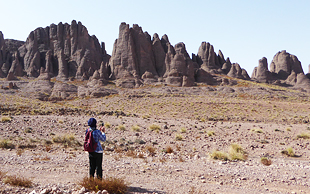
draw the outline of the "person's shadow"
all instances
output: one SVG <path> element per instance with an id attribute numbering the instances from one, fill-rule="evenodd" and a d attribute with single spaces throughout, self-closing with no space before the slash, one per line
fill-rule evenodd
<path id="1" fill-rule="evenodd" d="M 128 187 L 128 191 L 127 192 L 128 194 L 139 193 L 153 193 L 162 194 L 166 194 L 166 192 L 154 190 L 148 190 L 143 188 L 137 187 Z"/>

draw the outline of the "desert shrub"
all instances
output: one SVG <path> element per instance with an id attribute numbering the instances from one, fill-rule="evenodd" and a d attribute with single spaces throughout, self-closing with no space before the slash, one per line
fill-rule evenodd
<path id="1" fill-rule="evenodd" d="M 295 157 L 296 156 L 292 147 L 289 147 L 285 150 L 281 151 L 281 153 L 286 155 L 290 157 Z"/>
<path id="2" fill-rule="evenodd" d="M 11 117 L 6 116 L 2 116 L 1 118 L 1 122 L 4 122 L 2 123 L 7 122 L 11 122 L 12 118 L 11 120 Z"/>
<path id="3" fill-rule="evenodd" d="M 152 146 L 146 146 L 146 148 L 145 148 L 148 153 L 152 156 L 154 156 L 156 151 L 154 147 Z"/>
<path id="4" fill-rule="evenodd" d="M 245 160 L 247 157 L 246 153 L 240 145 L 236 144 L 234 144 L 234 143 L 230 145 L 229 150 L 228 152 L 231 160 Z"/>
<path id="5" fill-rule="evenodd" d="M 71 146 L 71 147 L 75 145 L 79 146 L 83 145 L 76 140 L 74 135 L 72 134 L 66 134 L 62 136 L 57 135 L 52 138 L 52 141 L 55 143 L 60 143 L 64 145 L 65 147 L 70 146 Z"/>
<path id="6" fill-rule="evenodd" d="M 108 122 L 107 122 L 103 125 L 107 128 L 110 128 L 111 126 L 112 125 Z"/>
<path id="7" fill-rule="evenodd" d="M 210 155 L 210 156 L 212 159 L 225 160 L 241 160 L 243 161 L 247 159 L 247 154 L 240 145 L 236 144 L 232 143 L 234 144 L 231 144 L 228 150 L 228 153 L 221 151 L 213 151 Z"/>
<path id="8" fill-rule="evenodd" d="M 310 138 L 310 134 L 308 133 L 302 133 L 298 135 L 297 134 L 297 138 L 308 139 Z"/>
<path id="9" fill-rule="evenodd" d="M 149 126 L 149 129 L 152 131 L 159 131 L 161 129 L 160 126 L 156 125 L 157 124 L 153 124 Z"/>
<path id="10" fill-rule="evenodd" d="M 132 150 L 128 150 L 126 153 L 126 156 L 134 158 L 137 158 L 137 154 L 136 151 Z"/>
<path id="11" fill-rule="evenodd" d="M 271 165 L 272 163 L 271 159 L 270 159 L 266 157 L 261 157 L 261 163 L 267 166 Z"/>
<path id="12" fill-rule="evenodd" d="M 211 158 L 213 159 L 222 160 L 226 160 L 224 161 L 229 160 L 229 156 L 226 152 L 220 151 L 213 151 L 210 155 Z"/>
<path id="13" fill-rule="evenodd" d="M 180 134 L 176 134 L 175 139 L 178 141 L 182 141 L 183 140 L 183 136 Z"/>
<path id="14" fill-rule="evenodd" d="M 180 131 L 182 133 L 186 133 L 187 132 L 186 128 L 181 128 Z"/>
<path id="15" fill-rule="evenodd" d="M 118 127 L 117 125 L 117 129 L 123 131 L 127 130 L 125 129 L 127 128 L 123 125 L 119 125 Z"/>
<path id="16" fill-rule="evenodd" d="M 31 149 L 38 147 L 36 146 L 38 145 L 32 144 L 28 144 L 30 143 L 23 145 L 24 144 L 18 145 L 19 150 L 20 149 L 28 149 L 26 148 Z"/>
<path id="17" fill-rule="evenodd" d="M 0 141 L 0 148 L 10 149 L 14 149 L 15 147 L 16 146 L 9 141 L 9 140 L 4 139 Z"/>
<path id="18" fill-rule="evenodd" d="M 135 131 L 139 132 L 140 131 L 140 127 L 138 125 L 134 125 L 133 127 L 132 125 L 132 130 Z"/>
<path id="19" fill-rule="evenodd" d="M 215 134 L 215 132 L 213 131 L 207 131 L 207 135 L 210 136 L 216 135 Z"/>
<path id="20" fill-rule="evenodd" d="M 15 186 L 27 187 L 28 188 L 32 186 L 33 185 L 32 181 L 26 178 L 22 177 L 18 177 L 14 175 L 10 176 L 7 176 L 3 178 L 3 182 L 7 184 L 9 184 Z"/>
<path id="21" fill-rule="evenodd" d="M 174 152 L 173 149 L 169 146 L 167 146 L 163 151 L 166 153 L 173 153 Z"/>

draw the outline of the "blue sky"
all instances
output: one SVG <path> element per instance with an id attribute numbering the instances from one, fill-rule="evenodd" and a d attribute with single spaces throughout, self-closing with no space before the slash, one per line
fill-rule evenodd
<path id="1" fill-rule="evenodd" d="M 296 55 L 301 62 L 305 73 L 308 73 L 308 66 L 310 62 L 310 1 L 302 0 L 219 0 L 199 0 L 164 0 L 150 1 L 142 0 L 122 1 L 112 0 L 108 1 L 102 0 L 74 0 L 44 0 L 0 0 L 1 9 L 0 14 L 0 29 L 6 38 L 21 40 L 25 41 L 30 32 L 38 27 L 46 27 L 53 23 L 57 24 L 61 22 L 70 24 L 72 20 L 81 21 L 87 28 L 90 35 L 96 35 L 100 42 L 105 42 L 107 52 L 111 55 L 114 41 L 118 36 L 118 29 L 121 22 L 125 22 L 130 25 L 137 24 L 142 27 L 143 31 L 147 31 L 152 36 L 155 32 L 161 36 L 167 34 L 172 45 L 184 41 L 189 55 L 193 53 L 197 54 L 201 42 L 206 41 L 213 45 L 216 53 L 220 49 L 226 57 L 230 57 L 231 61 L 239 63 L 241 67 L 246 69 L 250 76 L 259 59 L 266 56 L 269 65 L 277 52 L 283 50 Z"/>

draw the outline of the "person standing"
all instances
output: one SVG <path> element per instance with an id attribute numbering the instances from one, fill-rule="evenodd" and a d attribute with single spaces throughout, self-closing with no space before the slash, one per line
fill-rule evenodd
<path id="1" fill-rule="evenodd" d="M 99 178 L 102 179 L 102 165 L 103 153 L 103 149 L 101 145 L 100 141 L 106 141 L 105 129 L 103 125 L 102 125 L 98 131 L 97 126 L 97 122 L 95 118 L 91 118 L 88 120 L 88 124 L 89 128 L 86 131 L 85 136 L 89 130 L 91 130 L 93 138 L 97 145 L 96 150 L 93 152 L 89 152 L 89 165 L 90 163 L 89 169 L 89 173 L 90 177 L 94 177 L 95 171 L 98 179 Z"/>

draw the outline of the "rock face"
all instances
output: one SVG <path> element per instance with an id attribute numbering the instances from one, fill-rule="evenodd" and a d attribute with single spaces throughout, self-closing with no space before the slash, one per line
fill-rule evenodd
<path id="1" fill-rule="evenodd" d="M 65 80 L 70 77 L 74 77 L 78 79 L 89 78 L 94 72 L 94 71 L 99 69 L 101 64 L 106 57 L 106 53 L 99 44 L 98 39 L 94 36 L 90 36 L 85 26 L 80 23 L 73 20 L 71 24 L 72 25 L 60 23 L 57 25 L 53 24 L 45 28 L 38 28 L 30 33 L 24 45 L 19 48 L 20 57 L 23 58 L 22 65 L 28 77 L 38 77 L 40 74 L 41 67 L 43 67 L 45 73 L 49 73 L 52 77 L 56 76 L 60 80 Z"/>
<path id="2" fill-rule="evenodd" d="M 280 52 L 279 52 L 274 56 L 273 60 L 270 65 L 270 72 L 275 73 L 279 79 L 281 79 L 285 80 L 292 72 L 293 71 L 297 74 L 302 73 L 304 74 L 301 64 L 297 57 L 288 53 L 284 50 Z"/>

